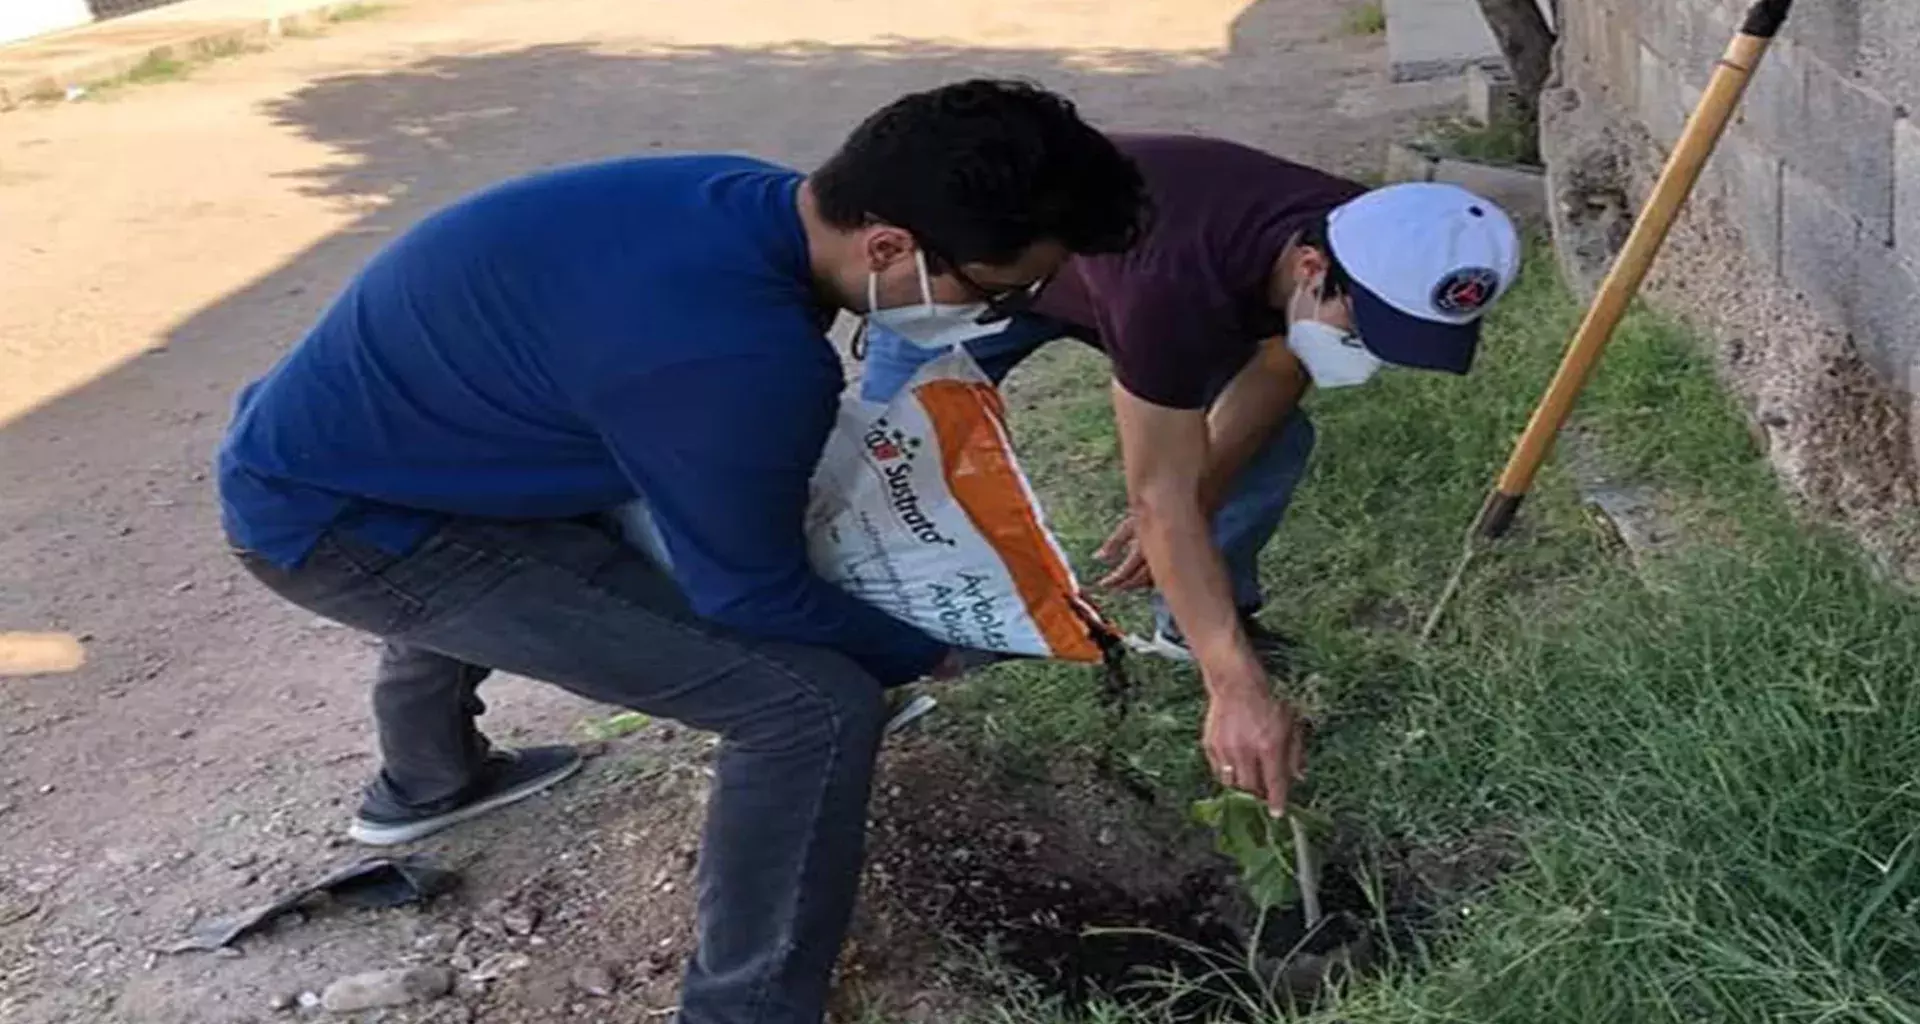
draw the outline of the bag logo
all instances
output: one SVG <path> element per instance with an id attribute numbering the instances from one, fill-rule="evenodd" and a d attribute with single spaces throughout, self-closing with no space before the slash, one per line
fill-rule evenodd
<path id="1" fill-rule="evenodd" d="M 922 439 L 895 428 L 883 417 L 875 420 L 862 439 L 863 446 L 876 460 L 887 486 L 888 502 L 898 521 L 923 543 L 957 547 L 957 542 L 944 534 L 921 507 L 921 499 L 912 487 L 913 462 L 923 443 Z"/>
<path id="2" fill-rule="evenodd" d="M 1490 303 L 1499 290 L 1500 276 L 1490 268 L 1470 267 L 1456 270 L 1442 279 L 1433 293 L 1432 304 L 1439 312 L 1454 316 L 1465 316 L 1479 313 Z"/>

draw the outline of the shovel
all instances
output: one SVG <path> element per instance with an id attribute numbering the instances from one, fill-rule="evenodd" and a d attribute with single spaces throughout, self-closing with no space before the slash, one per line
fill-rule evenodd
<path id="1" fill-rule="evenodd" d="M 1627 240 L 1590 305 L 1556 373 L 1468 533 L 1462 558 L 1432 609 L 1420 635 L 1423 642 L 1434 634 L 1480 547 L 1507 534 L 1538 471 L 1645 277 L 1725 130 L 1752 77 L 1786 19 L 1793 0 L 1758 0 L 1749 10 L 1742 25 L 1719 60 L 1705 90 L 1648 197 Z"/>

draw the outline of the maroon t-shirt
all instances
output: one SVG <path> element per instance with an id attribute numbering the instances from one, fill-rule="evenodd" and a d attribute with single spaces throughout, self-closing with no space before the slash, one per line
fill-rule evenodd
<path id="1" fill-rule="evenodd" d="M 1359 184 L 1229 141 L 1189 136 L 1114 135 L 1114 142 L 1139 164 L 1155 206 L 1155 218 L 1147 235 L 1128 253 L 1071 259 L 1037 300 L 1034 310 L 1086 329 L 1112 359 L 1116 379 L 1134 396 L 1172 408 L 1203 408 L 1212 390 L 1251 360 L 1261 341 L 1285 331 L 1284 315 L 1268 305 L 1268 284 L 1275 261 L 1293 234 L 1365 190 Z"/>

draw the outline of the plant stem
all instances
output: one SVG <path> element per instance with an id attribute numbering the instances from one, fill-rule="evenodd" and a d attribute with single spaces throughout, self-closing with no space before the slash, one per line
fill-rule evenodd
<path id="1" fill-rule="evenodd" d="M 1317 928 L 1323 916 L 1318 887 L 1319 877 L 1319 867 L 1316 856 L 1304 827 L 1297 816 L 1289 815 L 1287 819 L 1292 833 L 1296 875 L 1306 928 L 1309 933 Z"/>

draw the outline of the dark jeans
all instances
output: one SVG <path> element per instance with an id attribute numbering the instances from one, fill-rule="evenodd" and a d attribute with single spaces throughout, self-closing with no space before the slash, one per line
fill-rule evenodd
<path id="1" fill-rule="evenodd" d="M 680 1024 L 815 1024 L 822 1020 L 829 979 L 855 900 L 870 782 L 885 715 L 881 686 L 853 662 L 830 650 L 758 641 L 712 627 L 691 615 L 672 579 L 609 532 L 587 522 L 504 523 L 460 519 L 440 531 L 412 553 L 397 557 L 338 534 L 328 534 L 301 568 L 289 572 L 242 553 L 249 571 L 296 605 L 387 639 L 372 698 L 385 766 L 371 796 L 424 808 L 445 802 L 469 783 L 487 748 L 472 720 L 483 709 L 474 690 L 492 668 L 544 680 L 591 699 L 675 720 L 723 736 L 699 868 L 698 947 L 684 979 Z"/>

